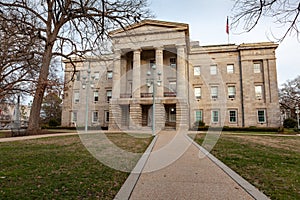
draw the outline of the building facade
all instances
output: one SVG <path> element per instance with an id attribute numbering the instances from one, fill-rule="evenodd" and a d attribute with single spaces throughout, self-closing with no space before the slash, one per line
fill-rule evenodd
<path id="1" fill-rule="evenodd" d="M 72 59 L 76 66 L 76 70 L 74 74 L 74 66 L 65 61 L 65 88 L 63 104 L 62 126 L 82 126 L 86 123 L 90 126 L 96 126 L 107 127 L 112 130 L 128 129 L 133 130 L 150 129 L 154 122 L 156 130 L 168 128 L 191 128 L 196 121 L 203 121 L 206 125 L 213 126 L 247 127 L 251 126 L 264 127 L 278 127 L 280 123 L 280 113 L 279 109 L 275 51 L 278 45 L 271 42 L 261 43 L 215 45 L 209 46 L 202 46 L 197 42 L 190 41 L 188 24 L 151 20 L 146 20 L 121 30 L 116 30 L 110 33 L 113 44 L 113 53 L 100 58 Z M 153 98 L 155 107 L 153 110 Z"/>

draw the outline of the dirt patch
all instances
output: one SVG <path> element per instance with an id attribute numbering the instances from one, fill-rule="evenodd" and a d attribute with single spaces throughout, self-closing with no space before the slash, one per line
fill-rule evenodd
<path id="1" fill-rule="evenodd" d="M 234 136 L 232 135 L 227 137 L 238 138 L 241 140 L 258 144 L 271 147 L 276 148 L 298 152 L 300 153 L 300 137 L 296 136 L 295 137 L 291 137 L 269 136 L 259 136 L 239 135 L 234 135 L 236 136 Z"/>

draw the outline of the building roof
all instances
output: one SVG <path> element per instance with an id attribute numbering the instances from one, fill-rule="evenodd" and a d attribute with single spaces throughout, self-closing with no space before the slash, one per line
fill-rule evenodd
<path id="1" fill-rule="evenodd" d="M 127 26 L 123 28 L 118 29 L 110 32 L 109 35 L 113 37 L 114 35 L 135 29 L 148 25 L 149 26 L 154 26 L 158 27 L 171 28 L 172 30 L 185 31 L 188 33 L 189 29 L 189 25 L 185 23 L 172 22 L 156 20 L 148 19 L 147 20 L 143 20 L 137 23 Z"/>

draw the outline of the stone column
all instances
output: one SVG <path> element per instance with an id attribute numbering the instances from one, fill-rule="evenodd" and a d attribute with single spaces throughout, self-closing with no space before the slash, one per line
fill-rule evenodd
<path id="1" fill-rule="evenodd" d="M 136 102 L 132 102 L 134 103 L 130 104 L 130 115 L 129 128 L 132 130 L 137 130 L 141 129 L 142 123 L 142 108 L 140 104 Z"/>
<path id="2" fill-rule="evenodd" d="M 114 56 L 115 55 L 114 59 L 113 63 L 114 61 L 113 73 L 112 96 L 113 99 L 117 99 L 120 98 L 120 86 L 121 68 L 121 51 L 119 50 L 115 50 Z"/>
<path id="3" fill-rule="evenodd" d="M 186 61 L 185 60 L 185 50 L 184 46 L 178 46 L 177 49 L 177 84 L 176 82 L 177 88 L 177 97 L 183 98 L 187 98 L 186 94 L 185 81 L 186 83 L 185 65 Z"/>
<path id="4" fill-rule="evenodd" d="M 133 72 L 132 81 L 133 79 L 132 89 L 133 95 L 132 93 L 133 98 L 140 98 L 140 94 L 141 80 L 140 74 L 141 70 L 141 50 L 135 50 L 133 54 Z"/>
<path id="5" fill-rule="evenodd" d="M 156 48 L 155 54 L 156 58 L 155 61 L 156 59 L 156 66 L 157 68 L 155 73 L 157 73 L 160 72 L 161 74 L 160 78 L 161 82 L 161 86 L 157 86 L 157 92 L 156 96 L 158 97 L 162 97 L 164 96 L 163 91 L 164 93 L 164 86 L 163 79 L 164 81 L 163 72 L 163 48 L 159 47 L 160 48 Z M 155 75 L 157 78 L 158 81 L 158 75 L 156 74 Z"/>
<path id="6" fill-rule="evenodd" d="M 121 109 L 120 105 L 116 103 L 114 99 L 111 99 L 112 102 L 111 103 L 109 107 L 109 130 L 120 130 L 121 124 Z"/>
<path id="7" fill-rule="evenodd" d="M 119 50 L 115 50 L 114 54 L 113 67 L 113 72 L 112 91 L 112 99 L 110 100 L 109 111 L 110 115 L 109 124 L 109 130 L 118 130 L 119 128 L 121 113 L 120 107 L 118 103 L 118 99 L 120 98 L 120 87 L 121 67 L 121 51 Z"/>

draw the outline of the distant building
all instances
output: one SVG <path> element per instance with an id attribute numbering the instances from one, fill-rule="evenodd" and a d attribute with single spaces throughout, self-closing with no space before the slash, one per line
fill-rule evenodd
<path id="1" fill-rule="evenodd" d="M 70 81 L 73 73 L 73 66 L 66 60 L 65 75 L 65 89 L 62 113 L 62 126 L 84 126 L 85 122 L 86 102 L 86 92 L 88 92 L 88 120 L 89 126 L 97 126 L 108 127 L 112 130 L 123 129 L 141 130 L 151 126 L 152 122 L 152 105 L 153 85 L 151 81 L 155 73 L 155 80 L 162 84 L 156 87 L 155 104 L 155 122 L 157 130 L 171 127 L 176 128 L 182 127 L 191 128 L 195 122 L 200 120 L 211 126 L 247 127 L 251 126 L 264 127 L 276 127 L 280 125 L 280 113 L 279 109 L 275 51 L 278 45 L 271 42 L 243 44 L 239 45 L 231 44 L 222 45 L 202 46 L 197 42 L 191 42 L 189 36 L 189 28 L 188 24 L 151 20 L 146 20 L 128 27 L 127 30 L 120 29 L 110 33 L 113 43 L 113 54 L 104 55 L 100 58 L 74 59 L 76 66 L 76 72 L 74 81 Z M 92 89 L 83 84 L 83 77 L 87 78 L 87 70 L 89 66 L 91 71 Z M 147 76 L 147 71 L 151 71 L 151 76 Z"/>
<path id="2" fill-rule="evenodd" d="M 16 105 L 11 103 L 1 103 L 0 106 L 0 129 L 10 124 L 14 121 L 16 120 Z M 26 126 L 29 119 L 30 112 L 30 108 L 32 107 L 25 105 L 20 105 L 20 117 L 21 125 L 22 125 Z"/>

